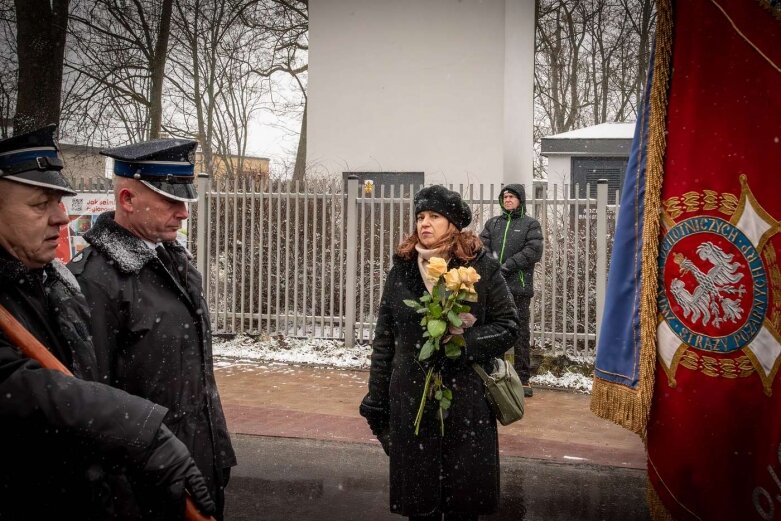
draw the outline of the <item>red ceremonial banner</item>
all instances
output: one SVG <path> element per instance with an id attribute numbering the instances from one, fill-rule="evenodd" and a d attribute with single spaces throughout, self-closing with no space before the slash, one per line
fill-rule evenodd
<path id="1" fill-rule="evenodd" d="M 781 93 L 781 9 L 773 2 L 758 0 L 686 0 L 673 3 L 672 69 L 667 105 L 667 142 L 664 166 L 658 272 L 659 283 L 656 372 L 654 394 L 647 428 L 648 472 L 656 497 L 671 516 L 678 520 L 781 519 L 781 388 L 778 371 L 781 360 Z"/>

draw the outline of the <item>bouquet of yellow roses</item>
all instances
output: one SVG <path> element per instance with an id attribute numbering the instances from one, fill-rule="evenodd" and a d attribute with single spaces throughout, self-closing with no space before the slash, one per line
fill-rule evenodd
<path id="1" fill-rule="evenodd" d="M 464 329 L 472 326 L 476 319 L 470 312 L 471 308 L 466 302 L 477 302 L 477 295 L 474 285 L 480 280 L 480 276 L 473 267 L 459 267 L 448 270 L 446 261 L 439 257 L 432 257 L 427 266 L 425 275 L 433 285 L 431 292 L 427 292 L 417 300 L 408 299 L 403 302 L 423 315 L 420 323 L 424 330 L 423 336 L 426 340 L 420 348 L 418 360 L 429 365 L 426 375 L 423 393 L 415 422 L 415 434 L 418 435 L 426 401 L 432 399 L 437 400 L 439 404 L 437 413 L 440 421 L 441 434 L 444 434 L 444 419 L 453 399 L 452 390 L 444 385 L 441 373 L 435 369 L 442 358 L 456 359 L 460 357 L 465 343 L 463 336 Z"/>

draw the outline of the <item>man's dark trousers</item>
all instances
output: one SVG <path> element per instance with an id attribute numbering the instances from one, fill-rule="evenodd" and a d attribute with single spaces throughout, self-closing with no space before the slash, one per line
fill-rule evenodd
<path id="1" fill-rule="evenodd" d="M 530 367 L 530 310 L 531 296 L 526 296 L 514 295 L 513 297 L 519 314 L 520 334 L 514 346 L 514 367 L 524 385 L 528 385 L 529 380 L 531 376 Z"/>

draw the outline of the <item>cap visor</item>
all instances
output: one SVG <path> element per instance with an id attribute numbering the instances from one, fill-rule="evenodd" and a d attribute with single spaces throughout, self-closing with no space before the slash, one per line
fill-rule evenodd
<path id="1" fill-rule="evenodd" d="M 147 186 L 167 198 L 178 201 L 187 202 L 193 202 L 197 201 L 197 193 L 195 187 L 192 183 L 170 183 L 163 181 L 140 180 Z"/>
<path id="2" fill-rule="evenodd" d="M 51 190 L 57 191 L 69 196 L 73 196 L 78 193 L 73 189 L 63 175 L 58 170 L 41 171 L 33 170 L 12 175 L 2 176 L 0 179 L 5 179 L 16 182 Z"/>

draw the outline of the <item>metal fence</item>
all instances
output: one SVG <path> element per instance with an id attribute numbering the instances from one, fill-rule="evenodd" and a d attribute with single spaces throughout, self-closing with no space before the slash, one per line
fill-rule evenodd
<path id="1" fill-rule="evenodd" d="M 304 183 L 213 180 L 201 175 L 198 180 L 199 201 L 192 206 L 186 240 L 204 277 L 204 287 L 216 332 L 258 334 L 343 340 L 349 344 L 371 342 L 376 316 L 386 273 L 390 269 L 395 248 L 414 227 L 413 197 L 417 187 L 379 186 L 367 194 L 354 178 L 347 182 L 317 181 Z M 609 204 L 606 182 L 591 186 L 553 186 L 536 197 L 527 197 L 527 211 L 541 222 L 546 246 L 535 271 L 535 295 L 532 302 L 532 341 L 548 353 L 593 356 L 604 302 L 606 279 L 618 206 Z M 498 212 L 499 184 L 449 186 L 460 193 L 473 210 L 473 222 L 469 228 L 479 234 L 486 220 Z M 113 187 L 107 182 L 72 180 L 80 192 L 106 193 Z"/>
<path id="2" fill-rule="evenodd" d="M 395 247 L 414 228 L 413 186 L 381 186 L 366 194 L 356 180 L 349 180 L 346 189 L 341 182 L 271 183 L 256 186 L 253 181 L 213 180 L 201 176 L 199 180 L 199 203 L 192 208 L 190 245 L 205 279 L 205 289 L 217 332 L 343 339 L 347 344 L 371 342 L 385 275 L 390 268 Z M 572 197 L 581 187 L 555 186 L 537 198 L 527 198 L 528 212 L 540 220 L 545 236 L 545 253 L 535 272 L 535 295 L 532 305 L 533 343 L 551 353 L 593 356 L 604 297 L 605 283 L 617 207 L 608 203 L 607 184 L 600 184 L 595 188 L 588 185 L 583 193 L 596 196 Z M 461 193 L 474 212 L 472 228 L 478 234 L 486 220 L 498 211 L 499 185 L 450 186 Z"/>

